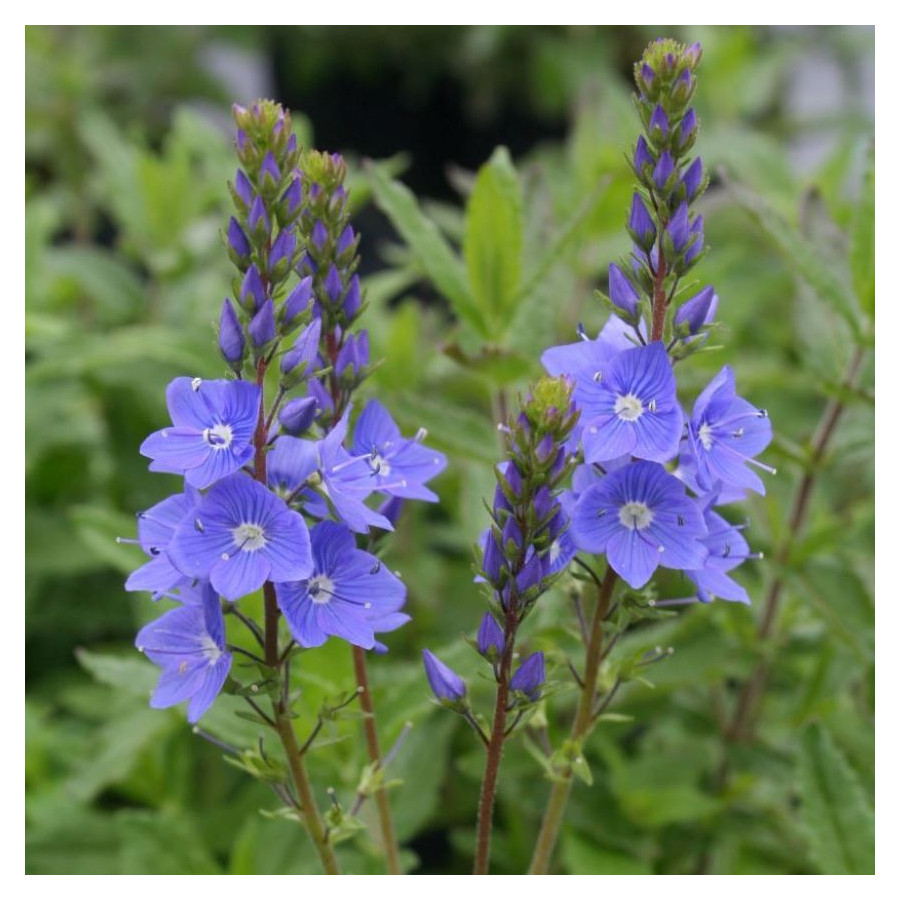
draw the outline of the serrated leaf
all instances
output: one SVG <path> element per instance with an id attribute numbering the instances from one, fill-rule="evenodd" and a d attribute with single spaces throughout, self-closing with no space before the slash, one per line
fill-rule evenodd
<path id="1" fill-rule="evenodd" d="M 811 856 L 823 874 L 874 874 L 874 812 L 855 773 L 824 727 L 812 724 L 802 735 L 799 762 L 799 780 L 802 805 L 801 815 L 808 834 Z"/>
<path id="2" fill-rule="evenodd" d="M 486 319 L 500 332 L 504 331 L 514 311 L 522 274 L 522 260 L 523 232 L 521 187 L 508 150 L 500 146 L 479 170 L 467 206 L 463 249 L 471 291 Z"/>
<path id="3" fill-rule="evenodd" d="M 850 238 L 850 265 L 854 288 L 862 309 L 870 316 L 874 316 L 875 302 L 875 175 L 874 142 L 869 147 L 866 170 L 863 178 L 861 195 L 854 212 Z"/>
<path id="4" fill-rule="evenodd" d="M 417 261 L 438 290 L 448 300 L 458 317 L 483 337 L 490 336 L 490 329 L 469 288 L 462 264 L 433 221 L 422 212 L 414 195 L 405 185 L 391 179 L 381 168 L 370 163 L 365 170 L 377 205 L 387 216 L 412 251 Z"/>
<path id="5" fill-rule="evenodd" d="M 837 271 L 831 261 L 823 257 L 798 229 L 779 214 L 760 196 L 744 186 L 730 181 L 729 188 L 736 200 L 771 240 L 793 272 L 813 289 L 822 301 L 826 303 L 844 319 L 858 338 L 863 333 L 863 319 L 851 287 Z"/>

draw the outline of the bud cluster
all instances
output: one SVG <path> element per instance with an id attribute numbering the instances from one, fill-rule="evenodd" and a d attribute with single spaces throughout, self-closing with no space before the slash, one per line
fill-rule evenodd
<path id="1" fill-rule="evenodd" d="M 286 286 L 300 257 L 302 246 L 296 227 L 302 204 L 302 183 L 298 168 L 300 150 L 291 126 L 290 114 L 272 101 L 260 101 L 248 109 L 237 105 L 232 108 L 237 127 L 236 150 L 241 165 L 229 187 L 235 209 L 225 235 L 226 251 L 239 272 L 232 285 L 235 303 L 229 298 L 224 301 L 220 319 L 219 348 L 228 365 L 239 375 L 249 354 L 255 363 L 267 356 L 279 339 L 294 330 L 304 319 L 312 297 L 311 284 L 300 282 L 285 298 Z"/>

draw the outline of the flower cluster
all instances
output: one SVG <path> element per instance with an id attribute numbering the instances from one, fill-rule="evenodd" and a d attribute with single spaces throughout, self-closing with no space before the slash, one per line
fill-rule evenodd
<path id="1" fill-rule="evenodd" d="M 605 555 L 611 568 L 634 589 L 645 585 L 659 566 L 683 571 L 696 588 L 695 598 L 707 602 L 715 597 L 749 602 L 745 591 L 724 574 L 749 556 L 745 540 L 712 507 L 742 499 L 748 489 L 764 494 L 764 485 L 752 467 L 773 471 L 755 459 L 773 436 L 767 414 L 737 395 L 731 369 L 726 365 L 698 397 L 690 414 L 681 408 L 672 364 L 702 348 L 717 311 L 718 297 L 710 285 L 687 297 L 680 289 L 682 280 L 704 253 L 703 219 L 691 210 L 709 182 L 701 158 L 689 156 L 699 127 L 691 102 L 696 85 L 695 70 L 701 56 L 700 45 L 685 46 L 662 39 L 651 44 L 635 68 L 636 100 L 644 128 L 633 150 L 632 163 L 640 185 L 634 194 L 627 229 L 634 243 L 629 260 L 609 267 L 610 320 L 594 340 L 581 333 L 579 342 L 546 350 L 541 360 L 549 373 L 573 378 L 575 402 L 581 414 L 576 433 L 582 464 L 576 471 L 565 503 L 571 517 L 571 538 L 579 550 Z"/>
<path id="2" fill-rule="evenodd" d="M 426 484 L 447 465 L 442 454 L 423 445 L 424 432 L 406 439 L 382 404 L 369 400 L 350 433 L 351 394 L 368 370 L 367 336 L 348 330 L 363 309 L 355 270 L 358 240 L 350 224 L 341 157 L 311 152 L 302 157 L 287 112 L 267 100 L 248 109 L 236 107 L 238 170 L 230 187 L 236 210 L 225 232 L 226 251 L 239 272 L 220 315 L 219 348 L 234 377 L 223 381 L 179 376 L 165 393 L 171 424 L 149 436 L 140 447 L 152 470 L 183 476 L 185 489 L 138 516 L 138 542 L 151 559 L 127 580 L 126 588 L 176 600 L 179 605 L 141 630 L 136 645 L 163 670 L 151 704 L 165 707 L 188 699 L 191 722 L 203 715 L 225 684 L 233 660 L 226 641 L 223 615 L 261 587 L 270 590 L 294 644 L 316 648 L 333 635 L 359 648 L 386 650 L 375 636 L 404 625 L 405 585 L 371 553 L 357 548 L 355 534 L 393 530 L 393 520 L 370 505 L 373 498 L 390 505 L 408 499 L 437 500 Z M 278 372 L 278 392 L 266 402 L 266 372 Z M 273 647 L 265 647 L 270 666 Z"/>
<path id="3" fill-rule="evenodd" d="M 511 689 L 522 705 L 539 700 L 544 679 L 544 661 L 542 652 L 533 654 L 509 677 L 517 630 L 537 600 L 570 561 L 575 552 L 568 530 L 567 518 L 560 501 L 561 485 L 571 472 L 571 459 L 566 447 L 579 416 L 572 403 L 573 383 L 565 377 L 545 377 L 534 386 L 519 415 L 503 428 L 509 458 L 495 471 L 496 483 L 490 526 L 481 539 L 481 562 L 476 580 L 490 587 L 490 610 L 485 613 L 477 633 L 476 648 L 492 665 L 501 690 Z M 430 652 L 425 650 L 424 661 L 429 682 L 438 700 L 458 707 L 465 693 L 464 683 Z"/>

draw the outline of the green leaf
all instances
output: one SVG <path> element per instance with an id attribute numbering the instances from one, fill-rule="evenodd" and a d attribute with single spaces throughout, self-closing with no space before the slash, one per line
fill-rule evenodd
<path id="1" fill-rule="evenodd" d="M 472 293 L 488 321 L 502 332 L 514 311 L 522 274 L 523 219 L 521 187 L 507 148 L 499 147 L 479 171 L 467 207 L 463 249 Z"/>
<path id="2" fill-rule="evenodd" d="M 381 168 L 370 163 L 366 165 L 366 171 L 377 206 L 386 214 L 434 285 L 447 299 L 460 319 L 469 325 L 482 337 L 490 336 L 490 329 L 469 288 L 461 261 L 441 234 L 434 222 L 421 211 L 414 195 L 406 186 L 390 178 Z"/>
<path id="3" fill-rule="evenodd" d="M 870 316 L 874 316 L 875 300 L 875 185 L 874 142 L 869 147 L 866 170 L 863 178 L 861 195 L 855 210 L 851 228 L 850 265 L 854 288 L 863 310 Z"/>
<path id="4" fill-rule="evenodd" d="M 599 846 L 595 842 L 573 832 L 565 833 L 562 845 L 562 857 L 569 874 L 578 875 L 646 875 L 653 874 L 652 869 L 643 861 L 613 850 Z"/>
<path id="5" fill-rule="evenodd" d="M 850 287 L 831 261 L 818 252 L 815 247 L 799 230 L 780 215 L 761 197 L 749 189 L 735 182 L 729 182 L 729 188 L 737 201 L 771 240 L 793 272 L 813 289 L 822 301 L 835 310 L 848 324 L 857 338 L 863 335 L 863 319 Z"/>
<path id="6" fill-rule="evenodd" d="M 823 874 L 874 874 L 874 812 L 856 775 L 827 731 L 820 725 L 812 725 L 802 734 L 799 764 L 799 780 L 803 819 L 809 839 L 811 856 Z"/>

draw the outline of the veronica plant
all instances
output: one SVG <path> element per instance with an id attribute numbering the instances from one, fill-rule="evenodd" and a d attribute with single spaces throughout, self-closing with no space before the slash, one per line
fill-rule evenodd
<path id="1" fill-rule="evenodd" d="M 141 448 L 152 470 L 184 476 L 184 490 L 139 515 L 137 540 L 151 559 L 129 578 L 126 586 L 178 604 L 139 632 L 136 646 L 163 670 L 150 705 L 165 708 L 188 700 L 188 720 L 200 721 L 222 691 L 244 697 L 255 721 L 278 736 L 288 766 L 286 771 L 261 749 L 239 753 L 240 765 L 270 784 L 286 805 L 286 814 L 304 823 L 326 873 L 339 871 L 333 845 L 361 826 L 335 799 L 326 817 L 320 812 L 304 759 L 325 722 L 359 696 L 370 763 L 356 792 L 359 799 L 375 794 L 389 872 L 400 872 L 366 670 L 365 650 L 387 651 L 378 637 L 407 623 L 405 584 L 383 566 L 375 552 L 399 513 L 397 498 L 437 500 L 425 484 L 445 467 L 444 456 L 421 445 L 424 434 L 405 439 L 383 406 L 370 400 L 350 435 L 351 396 L 370 371 L 366 332 L 353 329 L 364 307 L 356 273 L 358 239 L 350 226 L 345 164 L 339 156 L 299 150 L 288 113 L 275 103 L 263 100 L 250 108 L 234 107 L 239 167 L 230 188 L 235 210 L 224 233 L 227 252 L 238 272 L 221 310 L 218 345 L 231 377 L 217 380 L 180 376 L 169 385 L 166 396 L 172 423 L 149 436 Z M 334 637 L 352 645 L 357 685 L 339 702 L 323 709 L 303 740 L 298 736 L 291 678 L 293 661 L 315 667 L 315 655 L 305 653 Z M 257 653 L 227 639 L 225 620 L 246 631 L 245 639 L 259 644 Z M 262 590 L 263 618 L 254 618 L 251 596 Z M 250 660 L 251 678 L 234 664 L 237 653 Z M 390 516 L 373 508 L 372 499 L 390 505 Z"/>
<path id="2" fill-rule="evenodd" d="M 591 780 L 582 747 L 622 685 L 671 652 L 661 648 L 629 657 L 612 654 L 621 634 L 644 617 L 668 614 L 667 606 L 720 599 L 749 603 L 747 592 L 729 573 L 752 555 L 740 531 L 718 508 L 743 499 L 747 490 L 765 493 L 756 470 L 773 471 L 755 458 L 772 440 L 771 424 L 765 412 L 737 395 L 732 370 L 726 365 L 686 411 L 675 378 L 675 364 L 706 348 L 719 303 L 714 288 L 697 282 L 692 273 L 705 252 L 703 217 L 693 211 L 709 180 L 701 158 L 692 154 L 700 124 L 692 107 L 701 48 L 661 39 L 651 44 L 635 67 L 636 106 L 643 127 L 630 156 L 637 181 L 626 226 L 633 246 L 627 258 L 609 266 L 609 296 L 600 295 L 611 315 L 599 335 L 591 339 L 581 328 L 576 342 L 546 350 L 541 359 L 551 378 L 540 383 L 507 433 L 508 460 L 499 466 L 491 527 L 483 540 L 479 578 L 489 585 L 491 609 L 481 624 L 474 644 L 491 666 L 498 690 L 489 734 L 470 708 L 464 680 L 428 654 L 424 660 L 432 689 L 440 701 L 468 719 L 487 747 L 474 870 L 487 873 L 493 800 L 503 742 L 519 723 L 536 736 L 531 749 L 541 757 L 552 784 L 530 870 L 534 875 L 548 871 L 573 779 Z M 545 659 L 536 652 L 512 669 L 519 626 L 540 595 L 572 561 L 572 596 L 585 659 L 580 669 L 568 663 L 579 697 L 568 737 L 554 751 L 543 716 L 528 718 L 544 691 Z M 585 609 L 587 585 L 595 595 L 592 609 Z M 678 574 L 660 579 L 664 569 Z"/>

